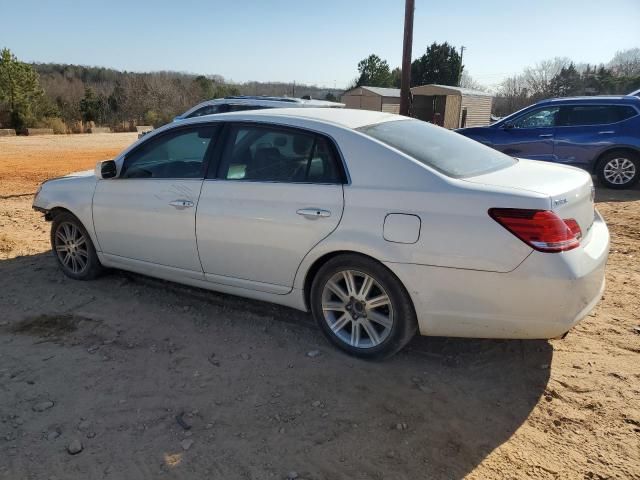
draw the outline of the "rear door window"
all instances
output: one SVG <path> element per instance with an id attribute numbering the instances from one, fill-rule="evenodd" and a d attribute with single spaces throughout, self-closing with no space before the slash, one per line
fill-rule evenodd
<path id="1" fill-rule="evenodd" d="M 619 105 L 579 105 L 566 107 L 566 118 L 560 123 L 564 126 L 577 126 L 600 125 L 615 123 L 632 117 L 637 115 L 637 111 L 631 106 Z"/>
<path id="2" fill-rule="evenodd" d="M 321 136 L 303 131 L 275 127 L 238 125 L 231 127 L 220 164 L 218 177 L 227 180 L 259 181 L 297 183 L 342 183 L 342 175 L 334 149 L 328 140 Z"/>

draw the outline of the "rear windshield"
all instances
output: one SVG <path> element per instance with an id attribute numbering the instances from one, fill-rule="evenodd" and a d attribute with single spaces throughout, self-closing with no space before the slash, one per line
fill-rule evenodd
<path id="1" fill-rule="evenodd" d="M 474 176 L 505 168 L 516 163 L 515 159 L 452 131 L 415 119 L 391 121 L 361 127 L 357 130 L 394 148 L 412 157 L 416 160 L 443 173 L 448 176 L 456 178 Z"/>

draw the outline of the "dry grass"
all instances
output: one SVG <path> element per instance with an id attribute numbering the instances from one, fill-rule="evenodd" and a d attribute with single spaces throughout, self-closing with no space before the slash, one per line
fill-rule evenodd
<path id="1" fill-rule="evenodd" d="M 16 246 L 16 242 L 9 237 L 6 233 L 0 233 L 0 252 L 4 253 L 8 253 L 12 251 L 15 247 Z"/>
<path id="2" fill-rule="evenodd" d="M 45 180 L 72 172 L 94 168 L 97 161 L 112 158 L 137 139 L 137 133 L 50 135 L 30 137 L 0 137 L 0 197 L 34 193 L 39 183 Z"/>

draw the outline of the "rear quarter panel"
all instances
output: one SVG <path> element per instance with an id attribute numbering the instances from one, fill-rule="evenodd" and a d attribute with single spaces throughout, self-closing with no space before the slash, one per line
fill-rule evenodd
<path id="1" fill-rule="evenodd" d="M 531 253 L 531 249 L 495 222 L 488 214 L 489 207 L 549 209 L 550 197 L 532 192 L 522 195 L 505 188 L 476 185 L 446 177 L 428 169 L 411 158 L 370 141 L 358 143 L 357 139 L 341 145 L 353 183 L 344 186 L 345 206 L 343 216 L 338 228 L 311 251 L 302 262 L 295 283 L 296 288 L 303 288 L 306 273 L 316 260 L 326 254 L 338 251 L 354 251 L 368 255 L 382 262 L 418 264 L 454 268 L 502 272 L 512 271 Z M 396 243 L 385 240 L 383 232 L 385 217 L 391 213 L 403 213 L 419 216 L 421 225 L 418 242 L 410 244 Z"/>
<path id="2" fill-rule="evenodd" d="M 406 191 L 402 192 L 356 187 L 345 188 L 345 208 L 342 220 L 335 232 L 321 243 L 312 253 L 316 258 L 331 251 L 344 250 L 359 251 L 384 262 L 404 263 L 499 272 L 507 272 L 516 268 L 531 252 L 530 248 L 496 223 L 488 214 L 489 207 L 532 208 L 531 199 L 520 200 L 509 193 L 498 193 L 486 194 L 478 189 L 466 188 L 459 191 Z M 384 218 L 391 213 L 404 213 L 419 216 L 421 221 L 420 235 L 417 242 L 410 244 L 387 241 L 383 235 Z M 549 202 L 547 197 L 535 200 L 540 208 L 549 208 Z"/>

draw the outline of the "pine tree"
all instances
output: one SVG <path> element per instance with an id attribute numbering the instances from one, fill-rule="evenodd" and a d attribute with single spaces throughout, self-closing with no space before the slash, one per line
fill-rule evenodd
<path id="1" fill-rule="evenodd" d="M 428 84 L 438 84 L 456 86 L 459 82 L 462 69 L 461 62 L 461 58 L 455 48 L 447 43 L 439 44 L 435 42 L 428 47 L 424 55 L 413 61 L 411 71 L 411 82 L 412 86 L 416 86 Z"/>
<path id="2" fill-rule="evenodd" d="M 0 102 L 7 105 L 9 113 L 11 127 L 20 130 L 31 125 L 39 118 L 49 113 L 52 108 L 45 98 L 43 90 L 40 85 L 38 75 L 31 65 L 21 62 L 13 55 L 9 49 L 5 48 L 0 53 Z"/>
<path id="3" fill-rule="evenodd" d="M 387 61 L 383 60 L 375 54 L 373 54 L 358 63 L 359 76 L 355 86 L 393 87 L 393 83 L 390 69 Z"/>

